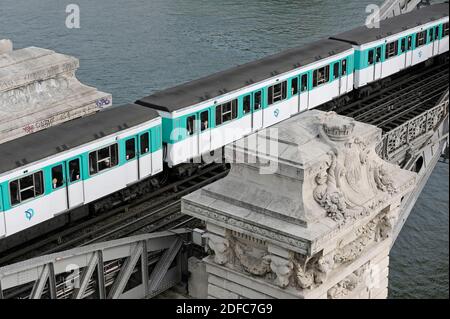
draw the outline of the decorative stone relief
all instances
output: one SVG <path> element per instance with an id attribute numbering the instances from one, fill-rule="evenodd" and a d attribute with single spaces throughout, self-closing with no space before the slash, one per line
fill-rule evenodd
<path id="1" fill-rule="evenodd" d="M 381 213 L 368 223 L 367 224 L 356 229 L 355 233 L 357 237 L 356 239 L 343 247 L 336 249 L 334 257 L 334 263 L 343 264 L 351 262 L 357 259 L 372 242 L 379 242 L 389 237 L 398 218 L 395 213 L 390 211 L 387 213 Z"/>
<path id="2" fill-rule="evenodd" d="M 307 266 L 308 259 L 307 261 L 303 256 L 296 255 L 294 259 L 295 271 L 295 275 L 294 273 L 295 279 L 295 285 L 300 288 L 303 289 L 311 288 L 313 286 L 314 282 L 314 270 Z"/>
<path id="3" fill-rule="evenodd" d="M 233 242 L 234 251 L 235 255 L 245 270 L 253 275 L 262 276 L 270 272 L 271 267 L 270 266 L 270 259 L 268 255 L 264 255 L 262 258 L 251 255 L 251 249 L 247 246 L 238 242 Z"/>
<path id="4" fill-rule="evenodd" d="M 290 277 L 291 277 L 294 266 L 293 262 L 290 260 L 279 257 L 277 256 L 271 255 L 266 257 L 270 262 L 270 267 L 273 273 L 276 274 L 276 284 L 281 287 L 284 288 L 288 286 L 290 282 Z"/>
<path id="5" fill-rule="evenodd" d="M 214 251 L 214 260 L 217 264 L 222 265 L 227 264 L 230 260 L 230 243 L 228 239 L 218 236 L 210 234 L 208 234 L 208 244 L 210 248 Z"/>
<path id="6" fill-rule="evenodd" d="M 350 219 L 356 219 L 370 215 L 369 209 L 375 209 L 387 199 L 379 200 L 376 205 L 370 205 L 370 201 L 375 197 L 383 198 L 380 193 L 391 195 L 396 192 L 389 170 L 375 152 L 375 145 L 368 146 L 368 141 L 352 136 L 355 124 L 352 120 L 341 117 L 337 117 L 335 113 L 328 113 L 321 119 L 322 124 L 319 128 L 320 135 L 333 149 L 327 153 L 329 159 L 322 163 L 321 168 L 315 177 L 315 186 L 313 196 L 316 202 L 323 207 L 328 217 L 338 222 L 340 226 L 344 224 Z"/>
<path id="7" fill-rule="evenodd" d="M 358 287 L 365 284 L 365 280 L 368 273 L 369 267 L 369 263 L 367 263 L 357 270 L 328 290 L 327 295 L 328 299 L 338 299 L 347 297 L 348 295 Z"/>

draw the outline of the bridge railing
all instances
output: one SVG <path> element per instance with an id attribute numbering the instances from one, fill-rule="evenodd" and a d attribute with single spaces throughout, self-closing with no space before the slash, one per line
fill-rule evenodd
<path id="1" fill-rule="evenodd" d="M 378 154 L 384 159 L 390 161 L 393 157 L 393 156 L 406 149 L 415 141 L 438 128 L 440 124 L 447 116 L 449 112 L 449 92 L 447 91 L 436 106 L 410 120 L 398 127 L 384 134 L 382 140 L 377 149 Z"/>
<path id="2" fill-rule="evenodd" d="M 50 255 L 43 256 L 0 268 L 0 298 L 61 299 L 71 299 L 98 298 L 103 299 L 150 298 L 170 288 L 179 283 L 187 267 L 187 255 L 183 245 L 190 242 L 192 231 L 183 229 L 176 230 L 142 235 L 81 247 Z"/>

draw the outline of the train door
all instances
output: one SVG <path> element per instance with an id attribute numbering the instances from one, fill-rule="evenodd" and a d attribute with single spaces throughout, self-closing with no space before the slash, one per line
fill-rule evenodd
<path id="1" fill-rule="evenodd" d="M 399 39 L 400 46 L 399 53 L 401 55 L 403 55 L 403 62 L 401 62 L 401 66 L 400 69 L 402 69 L 406 68 L 406 44 L 407 38 L 405 37 Z"/>
<path id="2" fill-rule="evenodd" d="M 198 143 L 199 147 L 199 154 L 203 154 L 207 152 L 211 151 L 211 131 L 210 127 L 211 119 L 211 115 L 209 110 L 205 110 L 198 113 L 197 114 L 197 118 L 199 119 L 197 127 L 197 131 L 199 132 L 199 139 Z"/>
<path id="3" fill-rule="evenodd" d="M 341 72 L 340 74 L 341 63 L 339 62 L 335 62 L 333 65 L 333 81 L 337 81 L 338 83 L 338 90 L 337 95 L 341 95 Z M 333 99 L 335 94 L 333 91 Z"/>
<path id="4" fill-rule="evenodd" d="M 374 81 L 375 71 L 375 49 L 369 49 L 368 54 L 368 70 L 366 76 L 367 83 L 373 82 Z"/>
<path id="5" fill-rule="evenodd" d="M 305 73 L 300 76 L 300 89 L 299 108 L 299 112 L 304 112 L 302 111 L 308 110 L 309 106 L 309 77 L 308 73 Z"/>
<path id="6" fill-rule="evenodd" d="M 431 28 L 427 30 L 428 41 L 427 39 L 428 44 L 430 47 L 430 55 L 433 56 L 434 54 L 434 28 Z"/>
<path id="7" fill-rule="evenodd" d="M 199 155 L 199 134 L 197 134 L 198 130 L 198 113 L 191 115 L 186 119 L 186 135 L 187 133 L 186 140 L 187 144 L 184 147 L 187 152 L 187 155 L 191 158 L 193 158 Z"/>
<path id="8" fill-rule="evenodd" d="M 0 184 L 0 238 L 6 235 L 6 228 L 4 212 L 4 205 L 3 196 L 2 187 Z"/>
<path id="9" fill-rule="evenodd" d="M 71 209 L 81 205 L 84 203 L 84 183 L 82 178 L 81 163 L 81 157 L 76 157 L 66 162 L 66 178 L 68 206 L 68 209 Z"/>
<path id="10" fill-rule="evenodd" d="M 374 70 L 374 80 L 376 81 L 382 78 L 382 47 L 384 46 L 378 46 L 375 50 Z"/>
<path id="11" fill-rule="evenodd" d="M 430 30 L 430 34 L 434 34 L 431 36 L 433 40 L 433 56 L 435 56 L 439 54 L 439 26 L 435 26 Z"/>
<path id="12" fill-rule="evenodd" d="M 412 43 L 413 39 L 412 36 L 408 36 L 406 39 L 406 44 L 405 63 L 405 68 L 412 66 L 413 54 L 413 50 Z"/>
<path id="13" fill-rule="evenodd" d="M 348 89 L 348 80 L 347 63 L 347 59 L 343 59 L 341 62 L 340 75 L 339 79 L 340 83 L 340 88 L 339 95 L 341 95 L 346 93 Z"/>
<path id="14" fill-rule="evenodd" d="M 151 139 L 150 132 L 146 132 L 139 135 L 138 154 L 138 159 L 139 167 L 138 171 L 140 180 L 146 178 L 152 174 L 152 159 L 150 147 L 150 141 Z"/>
<path id="15" fill-rule="evenodd" d="M 262 128 L 263 124 L 263 112 L 262 107 L 263 109 L 262 98 L 262 90 L 258 91 L 253 94 L 252 117 L 252 127 L 253 131 L 256 131 Z"/>
<path id="16" fill-rule="evenodd" d="M 51 168 L 51 176 L 52 198 L 52 205 L 56 213 L 64 211 L 70 208 L 69 199 L 71 194 L 68 190 L 68 186 L 67 169 L 65 162 L 56 165 Z"/>

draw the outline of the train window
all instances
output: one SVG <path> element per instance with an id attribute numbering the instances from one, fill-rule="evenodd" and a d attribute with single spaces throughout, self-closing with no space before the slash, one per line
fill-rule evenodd
<path id="1" fill-rule="evenodd" d="M 99 150 L 97 153 L 98 160 L 97 161 L 98 171 L 100 172 L 111 167 L 111 162 L 110 147 Z"/>
<path id="2" fill-rule="evenodd" d="M 402 38 L 400 42 L 401 42 L 400 49 L 402 54 L 403 53 L 406 51 L 406 39 L 404 38 Z"/>
<path id="3" fill-rule="evenodd" d="M 80 180 L 80 163 L 79 159 L 73 159 L 75 160 L 71 160 L 68 165 L 69 169 L 69 176 L 70 182 L 74 182 Z"/>
<path id="4" fill-rule="evenodd" d="M 291 80 L 291 91 L 292 95 L 297 95 L 298 93 L 298 79 L 297 77 Z"/>
<path id="5" fill-rule="evenodd" d="M 98 172 L 97 165 L 97 152 L 93 152 L 89 154 L 89 169 L 90 175 L 96 174 Z"/>
<path id="6" fill-rule="evenodd" d="M 368 63 L 369 65 L 373 65 L 374 63 L 374 50 L 369 50 L 368 55 Z"/>
<path id="7" fill-rule="evenodd" d="M 127 160 L 131 160 L 135 158 L 136 156 L 136 142 L 135 138 L 130 138 L 132 139 L 128 139 L 125 144 L 126 152 L 126 158 Z"/>
<path id="8" fill-rule="evenodd" d="M 379 47 L 376 50 L 376 61 L 377 63 L 381 61 L 382 49 L 383 48 Z"/>
<path id="9" fill-rule="evenodd" d="M 397 55 L 398 49 L 398 42 L 396 41 L 392 42 L 391 42 L 386 45 L 386 49 L 385 58 L 388 59 L 389 59 Z"/>
<path id="10" fill-rule="evenodd" d="M 63 169 L 62 165 L 58 165 L 58 166 L 53 167 L 51 171 L 52 181 L 52 187 L 53 189 L 57 189 L 64 185 Z"/>
<path id="11" fill-rule="evenodd" d="M 201 131 L 203 131 L 209 128 L 209 111 L 207 110 L 205 111 L 203 111 L 200 116 L 201 124 Z"/>
<path id="12" fill-rule="evenodd" d="M 426 31 L 422 31 L 424 32 L 420 32 L 416 34 L 416 47 L 419 47 L 424 45 L 426 40 Z"/>
<path id="13" fill-rule="evenodd" d="M 89 158 L 90 174 L 93 175 L 106 169 L 112 168 L 118 164 L 118 145 L 114 144 L 110 146 L 91 153 L 89 154 Z"/>
<path id="14" fill-rule="evenodd" d="M 97 165 L 97 152 L 93 152 L 89 154 L 89 169 L 90 175 L 96 174 L 98 172 Z"/>
<path id="15" fill-rule="evenodd" d="M 194 134 L 195 130 L 195 115 L 191 116 L 189 116 L 186 121 L 186 126 L 188 134 L 188 135 L 192 136 Z"/>
<path id="16" fill-rule="evenodd" d="M 407 46 L 407 50 L 411 50 L 412 46 L 412 36 L 409 36 L 408 39 Z"/>
<path id="17" fill-rule="evenodd" d="M 10 193 L 11 205 L 15 205 L 20 203 L 20 197 L 19 186 L 19 182 L 17 179 L 16 181 L 12 181 L 10 184 Z"/>
<path id="18" fill-rule="evenodd" d="M 342 62 L 342 74 L 344 77 L 347 73 L 347 59 L 343 59 Z"/>
<path id="19" fill-rule="evenodd" d="M 287 81 L 283 81 L 285 82 L 279 83 L 270 87 L 269 86 L 268 103 L 270 105 L 283 100 L 286 99 L 287 95 Z"/>
<path id="20" fill-rule="evenodd" d="M 340 63 L 338 62 L 334 64 L 333 71 L 333 79 L 335 79 L 339 78 L 339 69 Z"/>
<path id="21" fill-rule="evenodd" d="M 301 78 L 301 92 L 303 92 L 307 90 L 308 88 L 308 74 L 303 74 Z"/>
<path id="22" fill-rule="evenodd" d="M 433 42 L 434 40 L 434 33 L 432 29 L 430 29 L 428 33 L 429 38 L 429 42 Z"/>
<path id="23" fill-rule="evenodd" d="M 438 40 L 439 38 L 439 26 L 436 26 L 435 29 L 435 37 L 434 35 L 435 40 Z"/>
<path id="24" fill-rule="evenodd" d="M 44 193 L 43 180 L 43 172 L 41 171 L 11 182 L 10 183 L 10 195 L 11 205 L 16 205 L 20 203 L 29 199 L 34 198 L 43 194 Z"/>
<path id="25" fill-rule="evenodd" d="M 330 68 L 329 66 L 325 66 L 325 67 L 315 70 L 313 74 L 313 87 L 316 87 L 329 82 Z"/>
<path id="26" fill-rule="evenodd" d="M 255 111 L 260 109 L 261 107 L 261 98 L 262 94 L 261 91 L 259 91 L 255 93 L 254 98 L 254 109 Z"/>
<path id="27" fill-rule="evenodd" d="M 222 120 L 221 105 L 217 105 L 219 106 L 216 106 L 216 123 L 215 123 L 217 126 L 222 124 Z"/>
<path id="28" fill-rule="evenodd" d="M 143 155 L 149 152 L 149 134 L 148 132 L 143 134 L 140 137 L 140 154 Z"/>
<path id="29" fill-rule="evenodd" d="M 443 25 L 443 37 L 449 36 L 449 24 L 448 22 L 444 24 Z"/>
<path id="30" fill-rule="evenodd" d="M 250 95 L 248 95 L 243 98 L 243 111 L 244 115 L 250 113 L 251 109 L 251 99 Z"/>
<path id="31" fill-rule="evenodd" d="M 227 122 L 233 119 L 237 118 L 237 101 L 235 98 L 235 100 L 225 103 L 216 107 L 216 125 L 219 125 Z"/>

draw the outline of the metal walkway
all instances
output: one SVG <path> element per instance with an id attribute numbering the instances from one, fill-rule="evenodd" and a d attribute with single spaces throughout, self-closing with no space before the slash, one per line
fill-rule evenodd
<path id="1" fill-rule="evenodd" d="M 184 246 L 190 243 L 191 231 L 183 229 L 136 236 L 92 245 L 36 258 L 0 268 L 0 298 L 61 299 L 74 299 L 93 298 L 106 299 L 150 298 L 172 287 L 181 281 L 183 274 L 187 274 L 187 252 Z"/>

